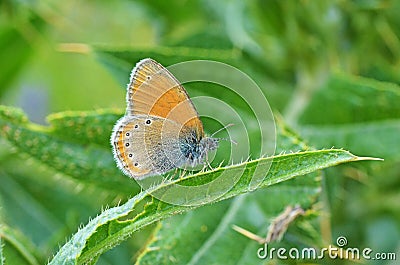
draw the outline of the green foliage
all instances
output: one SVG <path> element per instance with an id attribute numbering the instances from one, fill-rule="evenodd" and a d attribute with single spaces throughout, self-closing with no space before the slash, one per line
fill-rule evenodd
<path id="1" fill-rule="evenodd" d="M 301 248 L 303 244 L 314 242 L 313 244 L 322 245 L 322 240 L 319 229 L 316 224 L 318 209 L 311 210 L 313 204 L 317 201 L 321 191 L 321 175 L 316 172 L 271 186 L 265 191 L 261 190 L 235 198 L 231 203 L 225 202 L 203 207 L 184 215 L 176 216 L 163 222 L 155 232 L 151 242 L 142 253 L 137 263 L 139 264 L 168 263 L 170 259 L 179 264 L 228 263 L 252 264 L 260 262 L 254 254 L 258 247 L 256 242 L 250 240 L 234 231 L 231 227 L 234 224 L 256 232 L 261 235 L 266 235 L 266 229 L 273 218 L 283 210 L 285 206 L 299 204 L 305 209 L 310 209 L 310 213 L 297 224 L 299 231 L 291 229 L 286 236 L 291 239 L 284 242 L 284 246 Z M 280 126 L 278 142 L 280 150 L 303 150 L 308 148 L 300 139 L 287 128 Z"/>
<path id="2" fill-rule="evenodd" d="M 0 234 L 3 241 L 4 238 L 4 249 L 2 241 L 2 247 L 0 253 L 0 258 L 1 264 L 6 264 L 3 262 L 11 260 L 13 263 L 20 264 L 24 264 L 39 265 L 44 260 L 39 261 L 38 256 L 40 256 L 35 248 L 30 241 L 26 238 L 18 231 L 16 231 L 6 226 L 0 226 Z"/>
<path id="3" fill-rule="evenodd" d="M 204 184 L 207 179 L 212 178 L 211 174 L 218 174 L 222 172 L 229 174 L 235 174 L 235 169 L 240 168 L 241 164 L 218 169 L 205 173 L 201 173 L 178 179 L 168 184 L 163 184 L 142 192 L 123 205 L 106 210 L 97 217 L 88 223 L 88 225 L 78 231 L 72 239 L 62 248 L 50 264 L 59 264 L 65 261 L 65 264 L 83 264 L 90 261 L 108 249 L 114 246 L 142 227 L 176 214 L 190 210 L 194 207 L 180 206 L 170 204 L 151 197 L 149 193 L 163 192 L 167 192 L 172 184 L 192 185 L 193 178 L 197 184 Z M 229 191 L 217 200 L 227 199 L 249 191 L 249 183 L 257 165 L 272 162 L 270 172 L 258 188 L 262 188 L 294 177 L 297 175 L 303 175 L 313 171 L 319 169 L 340 163 L 359 160 L 357 158 L 345 151 L 337 150 L 329 150 L 325 151 L 314 151 L 285 155 L 251 161 L 246 163 L 246 169 L 236 185 Z M 135 209 L 137 211 L 140 203 L 146 201 L 143 211 L 130 218 L 120 221 L 119 219 L 128 215 Z M 304 197 L 296 201 L 310 207 L 310 197 Z M 200 197 L 193 203 L 201 203 L 204 198 Z M 316 186 L 311 193 L 317 192 L 320 189 Z M 295 188 L 301 183 L 296 183 Z M 308 185 L 307 190 L 312 186 Z M 199 178 L 204 180 L 199 182 Z M 240 207 L 237 205 L 231 207 Z M 311 179 L 311 183 L 315 182 Z"/>
<path id="4" fill-rule="evenodd" d="M 398 175 L 399 155 L 398 148 L 400 137 L 400 111 L 397 103 L 400 99 L 400 86 L 391 83 L 381 82 L 372 79 L 342 75 L 333 75 L 321 89 L 316 92 L 313 98 L 299 119 L 301 123 L 300 133 L 317 147 L 338 146 L 348 146 L 350 150 L 360 155 L 368 155 L 373 150 L 375 156 L 385 159 L 385 163 L 375 165 L 369 164 L 361 164 L 354 167 L 342 167 L 326 172 L 328 189 L 327 198 L 333 210 L 336 214 L 332 216 L 333 234 L 338 236 L 347 233 L 349 241 L 356 242 L 361 241 L 360 237 L 365 237 L 365 245 L 373 246 L 378 251 L 394 251 L 394 246 L 398 243 L 393 238 L 400 235 L 396 227 L 400 217 L 397 204 L 399 181 Z M 350 223 L 359 220 L 365 220 L 356 229 L 357 233 L 348 232 L 350 228 L 344 220 L 349 220 Z M 389 244 L 378 243 L 374 240 L 378 235 L 388 239 Z M 385 223 L 379 234 L 375 231 L 376 226 Z M 315 114 L 324 110 L 324 119 Z M 347 204 L 342 202 L 352 202 Z"/>
<path id="5" fill-rule="evenodd" d="M 104 188 L 113 189 L 129 192 L 137 190 L 135 184 L 122 175 L 116 167 L 110 150 L 109 138 L 112 127 L 119 115 L 111 111 L 101 111 L 94 113 L 62 113 L 54 114 L 48 118 L 53 127 L 43 127 L 36 125 L 27 123 L 27 119 L 20 110 L 6 107 L 0 105 L 0 115 L 2 118 L 0 123 L 4 137 L 20 150 L 41 161 L 50 167 L 65 174 L 83 181 L 103 186 Z M 114 176 L 112 179 L 107 176 Z"/>
<path id="6" fill-rule="evenodd" d="M 330 166 L 345 162 L 355 161 L 359 159 L 344 150 L 333 150 L 309 151 L 280 155 L 247 162 L 242 165 L 234 165 L 184 177 L 169 183 L 156 186 L 151 190 L 143 191 L 122 205 L 106 210 L 78 232 L 59 252 L 50 264 L 58 264 L 66 260 L 66 264 L 83 263 L 90 261 L 111 247 L 116 245 L 139 229 L 152 223 L 191 209 L 194 207 L 178 206 L 166 203 L 150 197 L 149 192 L 167 191 L 172 184 L 180 184 L 186 186 L 204 184 L 218 176 L 223 172 L 227 174 L 236 174 L 238 168 L 246 168 L 235 186 L 217 200 L 227 199 L 251 191 L 250 184 L 256 168 L 271 164 L 269 172 L 258 188 L 262 188 L 268 186 Z M 67 113 L 52 115 L 51 121 L 53 126 L 45 128 L 29 123 L 23 113 L 17 109 L 2 106 L 0 110 L 0 125 L 2 129 L 2 136 L 6 138 L 20 150 L 66 175 L 76 178 L 83 182 L 87 181 L 94 184 L 111 188 L 125 187 L 119 191 L 127 190 L 129 183 L 124 183 L 127 178 L 114 178 L 121 173 L 111 171 L 116 167 L 110 162 L 111 153 L 107 152 L 102 156 L 103 149 L 108 150 L 108 144 L 96 139 L 102 139 L 101 135 L 106 136 L 103 132 L 110 129 L 111 123 L 107 124 L 109 117 L 115 115 L 112 111 L 103 111 L 95 113 L 95 119 L 93 112 Z M 298 196 L 283 196 L 273 213 L 275 213 L 289 203 L 302 203 L 304 208 L 309 208 L 320 188 L 314 174 L 302 181 L 293 183 L 284 189 L 296 189 Z M 287 150 L 300 150 L 301 142 L 293 133 L 281 128 L 282 132 L 281 139 Z M 140 204 L 145 205 L 143 212 L 139 212 L 134 216 L 121 222 L 120 219 L 130 214 L 133 210 L 137 211 Z M 73 142 L 59 139 L 72 139 L 70 131 L 77 132 Z M 88 134 L 93 135 L 94 143 L 88 145 Z M 194 198 L 194 203 L 201 203 L 204 197 Z M 297 188 L 303 185 L 308 188 L 301 193 Z M 94 147 L 90 145 L 100 145 L 93 153 Z M 63 124 L 62 130 L 56 124 Z M 83 139 L 75 138 L 81 135 Z M 66 121 L 60 123 L 61 118 Z M 53 136 L 57 132 L 58 138 Z M 130 191 L 134 191 L 133 185 Z"/>
<path id="7" fill-rule="evenodd" d="M 265 237 L 270 222 L 289 205 L 299 204 L 307 212 L 292 223 L 281 242 L 272 242 L 271 247 L 318 248 L 333 244 L 338 236 L 346 236 L 350 247 L 369 247 L 376 252 L 397 252 L 400 235 L 399 189 L 400 95 L 398 68 L 400 60 L 400 5 L 398 1 L 185 1 L 139 1 L 60 3 L 8 1 L 0 4 L 0 150 L 0 264 L 117 264 L 265 264 L 256 255 L 259 244 L 233 230 L 233 224 Z M 150 57 L 167 66 L 189 60 L 212 60 L 228 64 L 244 72 L 258 84 L 276 115 L 276 155 L 263 157 L 254 151 L 244 163 L 213 165 L 214 169 L 187 175 L 144 190 L 118 170 L 113 160 L 109 139 L 113 125 L 123 115 L 125 91 L 131 69 L 140 60 Z M 191 186 L 205 184 L 224 173 L 233 176 L 240 171 L 239 181 L 215 202 L 189 207 L 170 204 L 151 196 L 149 192 L 167 192 L 172 184 Z M 190 96 L 216 97 L 235 109 L 245 124 L 252 151 L 259 149 L 261 142 L 253 109 L 236 94 L 216 84 L 194 83 L 184 84 Z M 256 189 L 249 184 L 257 165 L 270 169 L 260 172 L 265 178 Z M 208 119 L 202 119 L 208 133 L 221 127 Z M 349 163 L 359 160 L 361 156 L 383 158 L 384 161 Z M 222 144 L 215 157 L 221 161 L 226 157 L 226 147 Z M 305 260 L 287 261 L 274 259 L 273 263 L 310 262 Z M 192 202 L 202 202 L 203 197 L 190 194 Z M 240 135 L 235 140 L 242 144 L 244 136 Z M 59 45 L 78 41 L 80 45 Z M 199 109 L 212 108 L 203 104 Z M 245 86 L 242 93 L 250 93 Z"/>

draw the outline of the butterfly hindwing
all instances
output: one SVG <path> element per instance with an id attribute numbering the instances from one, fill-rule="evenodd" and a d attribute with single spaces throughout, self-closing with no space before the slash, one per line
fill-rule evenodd
<path id="1" fill-rule="evenodd" d="M 184 163 L 185 159 L 182 155 L 179 137 L 180 125 L 166 119 L 155 116 L 140 115 L 134 116 L 125 116 L 119 120 L 114 129 L 113 136 L 113 140 L 114 150 L 118 150 L 114 154 L 119 167 L 124 173 L 134 178 L 139 179 L 144 178 L 149 175 L 162 174 L 172 169 L 180 166 Z"/>

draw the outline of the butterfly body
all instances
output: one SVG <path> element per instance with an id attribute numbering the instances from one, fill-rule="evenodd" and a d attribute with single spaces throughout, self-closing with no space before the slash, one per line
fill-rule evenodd
<path id="1" fill-rule="evenodd" d="M 127 175 L 136 179 L 141 179 L 153 175 L 162 174 L 184 165 L 195 166 L 202 163 L 208 151 L 217 149 L 219 139 L 205 137 L 202 123 L 193 104 L 184 89 L 170 72 L 152 59 L 144 59 L 138 63 L 132 72 L 130 85 L 128 85 L 126 114 L 118 121 L 114 127 L 111 139 L 114 157 L 119 168 Z"/>

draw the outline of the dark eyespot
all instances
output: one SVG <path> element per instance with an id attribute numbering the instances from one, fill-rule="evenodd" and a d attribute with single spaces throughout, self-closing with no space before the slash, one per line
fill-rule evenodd
<path id="1" fill-rule="evenodd" d="M 130 135 L 129 131 L 128 133 L 127 131 L 126 136 L 129 137 Z"/>
<path id="2" fill-rule="evenodd" d="M 148 81 L 149 80 L 151 79 L 151 76 L 148 76 L 146 77 Z"/>
<path id="3" fill-rule="evenodd" d="M 135 164 L 134 162 L 134 166 L 137 167 L 138 165 L 137 161 Z"/>
<path id="4" fill-rule="evenodd" d="M 137 123 L 134 127 L 134 128 L 138 128 L 139 127 Z"/>
<path id="5" fill-rule="evenodd" d="M 127 147 L 131 144 L 128 143 L 126 143 L 125 146 Z"/>
<path id="6" fill-rule="evenodd" d="M 130 153 L 128 156 L 131 158 L 133 155 Z"/>
<path id="7" fill-rule="evenodd" d="M 146 124 L 150 124 L 151 122 L 151 120 L 149 118 L 147 121 L 146 119 Z"/>

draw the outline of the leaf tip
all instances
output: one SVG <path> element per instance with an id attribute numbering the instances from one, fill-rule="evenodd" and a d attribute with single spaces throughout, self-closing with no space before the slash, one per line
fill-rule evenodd
<path id="1" fill-rule="evenodd" d="M 383 158 L 367 157 L 360 157 L 356 156 L 355 159 L 357 161 L 363 161 L 368 160 L 372 161 L 370 160 L 375 161 L 384 161 L 384 159 Z"/>

